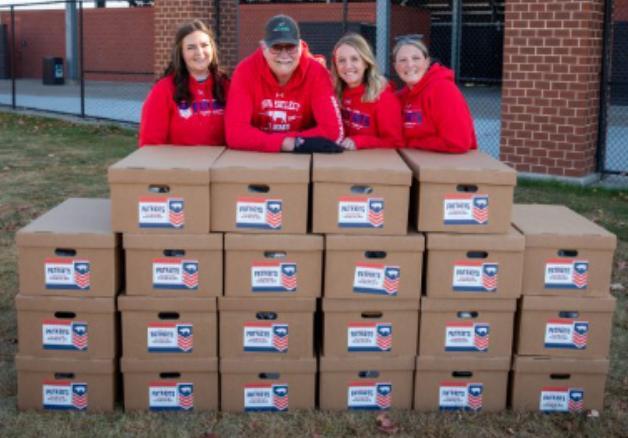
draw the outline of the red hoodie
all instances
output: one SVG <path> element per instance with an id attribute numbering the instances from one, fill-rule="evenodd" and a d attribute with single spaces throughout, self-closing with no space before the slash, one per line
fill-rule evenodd
<path id="1" fill-rule="evenodd" d="M 268 152 L 279 152 L 285 137 L 323 137 L 339 143 L 343 137 L 342 124 L 337 101 L 334 95 L 329 74 L 325 68 L 311 56 L 306 44 L 302 43 L 303 49 L 299 64 L 286 85 L 280 86 L 263 56 L 261 47 L 238 65 L 233 75 L 225 118 L 226 124 L 226 138 L 229 148 Z"/>
<path id="2" fill-rule="evenodd" d="M 404 124 L 403 132 L 407 147 L 412 148 L 452 153 L 463 153 L 473 149 L 477 149 L 477 141 L 472 118 L 467 103 L 454 81 L 453 71 L 439 64 L 433 64 L 417 84 L 411 88 L 405 87 L 399 92 L 402 108 Z"/>
<path id="3" fill-rule="evenodd" d="M 355 88 L 345 88 L 342 98 L 341 105 L 342 118 L 346 136 L 353 140 L 357 149 L 374 148 L 398 148 L 403 146 L 401 110 L 399 102 L 390 87 L 386 88 L 375 102 L 362 102 L 365 86 L 361 85 Z"/>
<path id="4" fill-rule="evenodd" d="M 175 103 L 174 99 L 175 87 L 172 74 L 159 80 L 151 90 L 143 106 L 142 111 L 139 136 L 139 146 L 152 145 L 182 145 L 186 146 L 199 145 L 224 145 L 224 105 L 218 104 L 212 95 L 213 81 L 211 77 L 200 83 L 190 76 L 189 81 L 189 87 L 193 100 L 191 105 L 184 102 Z M 229 86 L 226 82 L 225 89 Z"/>

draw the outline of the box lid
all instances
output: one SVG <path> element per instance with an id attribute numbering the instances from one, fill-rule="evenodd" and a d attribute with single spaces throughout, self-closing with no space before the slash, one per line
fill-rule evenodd
<path id="1" fill-rule="evenodd" d="M 256 298 L 252 299 L 247 297 L 218 297 L 218 309 L 221 311 L 245 311 L 268 312 L 314 312 L 316 308 L 316 298 L 292 298 L 288 299 L 276 297 L 274 298 Z"/>
<path id="2" fill-rule="evenodd" d="M 449 371 L 509 371 L 511 366 L 511 357 L 495 358 L 474 357 L 454 358 L 450 357 L 444 358 L 440 357 L 418 356 L 416 362 L 416 370 Z"/>
<path id="3" fill-rule="evenodd" d="M 125 158 L 110 166 L 108 170 L 108 183 L 150 183 L 209 184 L 210 178 L 210 170 L 215 161 L 224 151 L 225 147 L 202 147 L 196 146 L 192 147 L 176 146 L 146 146 L 135 151 Z"/>
<path id="4" fill-rule="evenodd" d="M 325 298 L 323 301 L 323 312 L 367 312 L 390 311 L 417 311 L 420 307 L 419 299 L 415 300 L 404 299 L 398 300 L 363 300 L 343 299 Z"/>
<path id="5" fill-rule="evenodd" d="M 212 168 L 211 182 L 256 183 L 308 183 L 310 179 L 310 155 L 296 154 L 274 154 L 233 150 L 226 151 L 217 161 Z"/>
<path id="6" fill-rule="evenodd" d="M 123 244 L 125 249 L 153 249 L 157 250 L 170 249 L 203 250 L 223 250 L 223 235 L 220 233 L 197 235 L 165 235 L 153 234 L 149 235 L 143 234 L 129 234 L 125 233 L 123 237 Z"/>
<path id="7" fill-rule="evenodd" d="M 412 149 L 404 149 L 399 151 L 413 172 L 415 178 L 422 182 L 465 184 L 476 183 L 515 186 L 516 182 L 517 172 L 505 164 L 478 150 L 470 151 L 464 154 L 448 154 Z"/>
<path id="8" fill-rule="evenodd" d="M 438 311 L 442 312 L 459 311 L 495 312 L 514 312 L 516 308 L 516 299 L 488 299 L 484 300 L 470 299 L 462 299 L 436 298 L 422 297 L 421 300 L 422 311 Z"/>
<path id="9" fill-rule="evenodd" d="M 483 250 L 498 251 L 523 252 L 525 248 L 525 238 L 513 227 L 510 228 L 507 234 L 458 234 L 436 233 L 426 233 L 427 250 Z"/>
<path id="10" fill-rule="evenodd" d="M 185 300 L 180 297 L 164 297 L 134 296 L 120 295 L 118 298 L 118 309 L 121 311 L 176 311 L 199 312 L 216 312 L 216 298 L 212 297 L 205 298 L 193 297 L 185 297 Z"/>
<path id="11" fill-rule="evenodd" d="M 221 374 L 276 373 L 285 373 L 289 374 L 304 373 L 315 373 L 317 369 L 316 358 L 310 358 L 288 359 L 284 360 L 280 359 L 254 359 L 250 358 L 242 359 L 223 359 L 220 360 L 220 370 Z"/>
<path id="12" fill-rule="evenodd" d="M 324 357 L 320 357 L 320 372 L 332 372 L 347 371 L 351 372 L 366 371 L 413 371 L 415 363 L 415 356 L 397 356 L 399 357 L 373 358 L 346 358 Z"/>
<path id="13" fill-rule="evenodd" d="M 37 247 L 50 246 L 66 248 L 70 247 L 91 248 L 115 248 L 118 244 L 118 238 L 111 228 L 111 203 L 109 199 L 80 198 L 69 198 L 30 223 L 16 233 L 16 243 L 18 247 Z"/>
<path id="14" fill-rule="evenodd" d="M 551 310 L 562 311 L 582 311 L 587 313 L 598 312 L 606 312 L 611 313 L 615 310 L 616 300 L 613 296 L 592 298 L 584 297 L 562 297 L 540 296 L 532 296 L 526 295 L 522 297 L 521 306 L 521 310 L 530 310 L 547 311 Z"/>
<path id="15" fill-rule="evenodd" d="M 410 230 L 406 236 L 374 236 L 352 235 L 325 235 L 325 246 L 326 250 L 352 250 L 375 251 L 392 251 L 415 252 L 423 252 L 425 245 L 425 239 L 423 234 Z"/>
<path id="16" fill-rule="evenodd" d="M 596 374 L 607 374 L 609 367 L 609 359 L 586 359 L 586 360 L 575 358 L 560 358 L 545 356 L 523 356 L 515 355 L 513 359 L 513 370 L 521 372 L 536 373 L 557 373 L 564 374 L 573 373 Z"/>
<path id="17" fill-rule="evenodd" d="M 218 372 L 218 362 L 217 358 L 185 358 L 185 360 L 177 359 L 166 359 L 160 358 L 159 360 L 151 359 L 137 359 L 122 357 L 120 360 L 121 373 L 128 373 L 157 372 Z"/>
<path id="18" fill-rule="evenodd" d="M 30 371 L 51 373 L 62 372 L 70 372 L 86 374 L 112 374 L 116 371 L 117 359 L 100 359 L 78 360 L 74 358 L 63 359 L 57 358 L 46 358 L 29 356 L 17 353 L 15 357 L 15 366 L 18 371 Z"/>
<path id="19" fill-rule="evenodd" d="M 616 236 L 593 222 L 562 205 L 516 204 L 513 207 L 512 221 L 514 226 L 525 235 L 526 247 L 558 248 L 607 249 L 614 250 L 616 246 Z"/>
<path id="20" fill-rule="evenodd" d="M 244 234 L 225 233 L 225 250 L 252 250 L 285 251 L 322 251 L 324 248 L 324 240 L 322 235 L 288 235 Z"/>
<path id="21" fill-rule="evenodd" d="M 356 151 L 349 151 L 342 154 L 314 154 L 313 161 L 312 182 L 328 182 L 362 184 L 379 184 L 411 186 L 412 174 L 395 149 L 367 149 Z"/>
<path id="22" fill-rule="evenodd" d="M 86 313 L 105 314 L 112 314 L 116 311 L 115 304 L 115 300 L 111 298 L 79 297 L 63 297 L 41 296 L 34 296 L 18 294 L 15 298 L 15 303 L 17 311 L 35 311 L 39 312 L 44 311 L 69 311 Z"/>

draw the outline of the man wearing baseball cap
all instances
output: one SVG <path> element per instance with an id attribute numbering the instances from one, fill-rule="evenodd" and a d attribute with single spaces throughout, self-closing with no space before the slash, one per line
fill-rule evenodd
<path id="1" fill-rule="evenodd" d="M 343 138 L 342 122 L 337 101 L 334 95 L 329 73 L 311 54 L 306 43 L 301 40 L 298 25 L 291 17 L 277 14 L 266 23 L 265 36 L 257 50 L 238 65 L 233 75 L 226 107 L 225 124 L 227 145 L 234 149 L 269 152 L 341 152 L 342 148 L 338 144 Z"/>

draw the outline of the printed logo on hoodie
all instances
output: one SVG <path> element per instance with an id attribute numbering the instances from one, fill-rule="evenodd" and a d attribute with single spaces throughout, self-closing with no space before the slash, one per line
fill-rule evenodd
<path id="1" fill-rule="evenodd" d="M 261 103 L 262 112 L 261 113 L 262 122 L 261 129 L 268 132 L 279 132 L 290 131 L 292 126 L 302 118 L 302 105 L 298 102 L 280 99 L 264 99 Z"/>

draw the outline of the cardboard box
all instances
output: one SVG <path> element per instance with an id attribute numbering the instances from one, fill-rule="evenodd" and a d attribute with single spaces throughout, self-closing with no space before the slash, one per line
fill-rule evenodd
<path id="1" fill-rule="evenodd" d="M 257 358 L 262 359 L 290 359 L 311 358 L 314 354 L 314 314 L 316 307 L 316 298 L 295 298 L 288 300 L 280 297 L 270 298 L 244 298 L 222 297 L 218 300 L 220 315 L 220 359 L 228 359 L 232 358 L 247 359 Z"/>
<path id="2" fill-rule="evenodd" d="M 517 299 L 521 294 L 524 242 L 523 236 L 511 227 L 508 234 L 498 235 L 474 234 L 455 234 L 427 233 L 426 292 L 427 297 L 444 298 L 487 298 L 492 299 L 496 298 Z"/>
<path id="3" fill-rule="evenodd" d="M 186 360 L 190 358 L 213 358 L 217 356 L 217 331 L 216 298 L 181 298 L 132 297 L 121 295 L 118 299 L 118 305 L 122 318 L 123 356 L 128 359 L 148 359 L 165 360 L 169 359 Z"/>
<path id="4" fill-rule="evenodd" d="M 555 357 L 594 358 L 608 358 L 612 327 L 612 322 L 616 301 L 613 297 L 601 298 L 536 297 L 532 296 L 523 296 L 519 316 L 517 350 L 518 355 L 539 355 Z"/>
<path id="5" fill-rule="evenodd" d="M 144 360 L 121 358 L 121 365 L 124 381 L 124 406 L 126 411 L 146 410 L 151 411 L 209 411 L 218 409 L 218 360 L 214 358 L 151 360 Z"/>
<path id="6" fill-rule="evenodd" d="M 384 360 L 380 358 L 341 358 L 321 357 L 320 364 L 320 409 L 325 410 L 363 410 L 378 411 L 392 409 L 410 409 L 412 405 L 414 357 L 410 356 L 402 357 L 391 357 Z"/>
<path id="7" fill-rule="evenodd" d="M 314 235 L 245 235 L 228 233 L 225 237 L 225 295 L 245 297 L 270 297 L 274 296 L 291 297 L 317 297 L 321 296 L 322 280 L 322 267 L 323 237 Z"/>
<path id="8" fill-rule="evenodd" d="M 539 357 L 528 357 L 514 356 L 513 377 L 511 400 L 512 409 L 516 411 L 569 412 L 578 412 L 592 410 L 603 411 L 604 405 L 605 383 L 609 366 L 609 361 L 605 359 L 574 359 Z"/>
<path id="9" fill-rule="evenodd" d="M 111 230 L 110 215 L 111 202 L 105 199 L 70 198 L 38 218 L 16 233 L 20 287 L 20 292 L 25 295 L 47 295 L 81 297 L 114 297 L 120 289 L 120 262 L 119 237 Z"/>
<path id="10" fill-rule="evenodd" d="M 323 339 L 323 355 L 330 357 L 348 358 L 371 357 L 389 358 L 393 356 L 416 356 L 417 348 L 419 321 L 419 300 L 398 300 L 392 301 L 374 300 L 362 301 L 324 298 L 323 303 L 324 334 Z"/>
<path id="11" fill-rule="evenodd" d="M 326 236 L 325 283 L 324 297 L 329 298 L 372 299 L 410 299 L 419 300 L 421 293 L 422 267 L 424 244 L 423 234 L 411 233 L 406 236 L 356 236 L 330 235 Z"/>
<path id="12" fill-rule="evenodd" d="M 477 150 L 458 155 L 446 154 L 420 150 L 402 149 L 400 153 L 414 173 L 413 195 L 418 211 L 412 211 L 416 216 L 416 223 L 418 230 L 428 232 L 479 233 L 507 233 L 510 226 L 514 186 L 516 185 L 516 171 L 486 154 Z"/>
<path id="13" fill-rule="evenodd" d="M 82 360 L 34 357 L 18 354 L 15 359 L 18 391 L 17 398 L 18 410 L 52 410 L 102 412 L 113 412 L 116 398 L 116 361 L 112 359 L 98 359 Z"/>
<path id="14" fill-rule="evenodd" d="M 492 300 L 424 298 L 420 301 L 422 306 L 419 351 L 419 356 L 448 357 L 456 357 L 465 356 L 469 357 L 498 358 L 511 357 L 512 350 L 514 314 L 517 300 L 496 299 Z"/>
<path id="15" fill-rule="evenodd" d="M 126 268 L 126 295 L 139 295 L 173 297 L 213 297 L 222 295 L 223 275 L 223 234 L 193 235 L 154 235 L 149 237 L 139 234 L 124 234 L 124 241 Z"/>
<path id="16" fill-rule="evenodd" d="M 221 373 L 221 402 L 222 410 L 228 412 L 282 412 L 306 409 L 313 409 L 315 405 L 316 379 L 316 358 L 302 358 L 289 360 L 257 359 L 221 359 L 220 363 Z"/>
<path id="17" fill-rule="evenodd" d="M 510 366 L 510 358 L 468 358 L 456 359 L 419 356 L 416 363 L 414 409 L 421 411 L 442 411 L 497 412 L 505 409 L 507 401 L 508 377 Z"/>
<path id="18" fill-rule="evenodd" d="M 513 212 L 513 225 L 520 230 L 525 237 L 526 245 L 524 260 L 523 295 L 548 295 L 590 297 L 601 297 L 609 295 L 613 255 L 617 241 L 616 236 L 564 206 L 552 205 L 521 205 L 515 205 Z"/>
<path id="19" fill-rule="evenodd" d="M 112 223 L 114 231 L 127 233 L 180 234 L 204 234 L 210 231 L 210 169 L 215 161 L 223 153 L 224 147 L 203 147 L 159 146 L 140 148 L 122 160 L 109 167 L 108 174 L 112 204 Z"/>
<path id="20" fill-rule="evenodd" d="M 407 231 L 409 189 L 411 182 L 411 173 L 395 150 L 372 150 L 351 151 L 338 155 L 314 154 L 312 175 L 313 185 L 313 212 L 312 217 L 314 233 L 376 235 L 405 235 Z"/>
<path id="21" fill-rule="evenodd" d="M 310 155 L 274 154 L 227 150 L 212 168 L 212 183 L 211 187 L 212 207 L 212 231 L 248 233 L 303 234 L 307 233 L 308 217 L 308 186 L 310 178 Z"/>
<path id="22" fill-rule="evenodd" d="M 87 359 L 107 359 L 117 357 L 117 316 L 115 310 L 115 301 L 110 298 L 84 298 L 27 296 L 19 294 L 15 299 L 17 316 L 19 351 L 24 355 L 42 358 Z"/>

